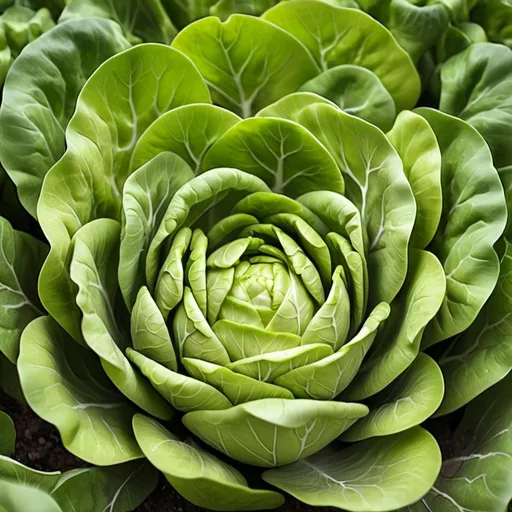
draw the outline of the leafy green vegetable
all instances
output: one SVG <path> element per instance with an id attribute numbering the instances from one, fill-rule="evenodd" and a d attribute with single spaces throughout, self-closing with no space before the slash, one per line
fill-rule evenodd
<path id="1" fill-rule="evenodd" d="M 21 493 L 57 511 L 133 510 L 155 486 L 156 467 L 188 501 L 210 510 L 255 510 L 281 507 L 285 497 L 257 482 L 258 470 L 267 483 L 313 506 L 334 506 L 347 511 L 441 510 L 502 510 L 512 497 L 508 472 L 511 406 L 506 389 L 512 364 L 509 278 L 512 253 L 507 217 L 511 213 L 508 140 L 510 48 L 479 41 L 507 39 L 492 23 L 474 24 L 491 3 L 468 0 L 411 1 L 337 0 L 85 1 L 71 0 L 56 26 L 27 46 L 8 71 L 0 114 L 0 160 L 8 176 L 0 175 L 1 206 L 9 221 L 0 219 L 0 384 L 18 396 L 16 368 L 24 397 L 37 414 L 57 427 L 66 448 L 85 461 L 102 466 L 50 474 L 34 471 L 9 459 L 14 440 L 11 420 L 0 414 L 0 491 L 12 501 Z M 460 453 L 444 462 L 427 420 L 467 407 L 457 434 L 471 439 Z M 51 248 L 17 228 L 31 230 L 36 221 L 19 223 L 14 192 L 39 224 Z M 10 65 L 8 52 L 27 43 L 11 35 L 0 41 L 0 71 Z"/>
<path id="2" fill-rule="evenodd" d="M 169 44 L 176 34 L 176 29 L 169 18 L 160 0 L 111 0 L 107 2 L 100 0 L 70 0 L 60 16 L 59 22 L 77 18 L 104 18 L 112 20 L 120 25 L 127 39 L 134 45 L 144 41 L 152 41 Z"/>

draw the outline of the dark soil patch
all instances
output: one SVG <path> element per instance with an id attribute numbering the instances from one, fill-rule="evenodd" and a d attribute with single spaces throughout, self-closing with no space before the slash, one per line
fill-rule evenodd
<path id="1" fill-rule="evenodd" d="M 14 459 L 34 469 L 46 471 L 64 471 L 85 466 L 86 464 L 69 453 L 63 446 L 57 431 L 53 426 L 35 415 L 27 405 L 21 404 L 0 390 L 0 409 L 8 414 L 14 422 L 16 430 L 16 436 L 15 451 L 13 455 Z"/>

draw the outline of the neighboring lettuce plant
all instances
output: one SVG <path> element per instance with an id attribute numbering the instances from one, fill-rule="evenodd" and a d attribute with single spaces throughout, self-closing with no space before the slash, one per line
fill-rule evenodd
<path id="1" fill-rule="evenodd" d="M 11 6 L 0 15 L 0 86 L 3 85 L 6 75 L 12 63 L 26 45 L 37 38 L 43 33 L 52 28 L 55 24 L 49 11 L 45 8 L 41 8 L 36 12 L 29 8 L 21 6 Z"/>
<path id="2" fill-rule="evenodd" d="M 512 364 L 512 248 L 507 239 L 509 149 L 499 130 L 508 120 L 510 50 L 503 46 L 473 43 L 440 69 L 440 110 L 416 108 L 422 86 L 414 64 L 434 40 L 416 44 L 389 27 L 396 37 L 351 1 L 243 2 L 243 10 L 263 17 L 236 14 L 224 21 L 212 16 L 156 39 L 172 45 L 140 44 L 155 27 L 152 16 L 120 18 L 122 3 L 71 2 L 62 17 L 83 17 L 87 5 L 107 19 L 69 19 L 32 43 L 13 64 L 0 111 L 1 161 L 15 183 L 23 206 L 36 216 L 51 246 L 39 278 L 39 298 L 33 277 L 46 254 L 45 245 L 3 224 L 0 326 L 9 334 L 0 344 L 4 359 L 17 364 L 26 401 L 35 412 L 58 428 L 65 446 L 84 461 L 116 468 L 141 468 L 144 455 L 188 501 L 213 510 L 273 509 L 284 502 L 278 490 L 251 488 L 245 477 L 246 465 L 263 468 L 262 478 L 273 486 L 315 506 L 336 506 L 347 511 L 503 510 L 511 498 L 512 408 L 507 389 Z M 468 405 L 457 435 L 468 436 L 459 451 L 443 462 L 438 444 L 423 423 Z M 472 2 L 431 2 L 439 26 L 467 18 Z M 175 24 L 181 27 L 196 18 L 214 11 L 224 20 L 234 2 L 200 3 L 207 11 L 185 17 Z M 147 2 L 147 13 L 161 12 L 159 2 Z M 412 2 L 382 2 L 395 9 Z M 150 490 L 151 471 L 139 499 Z M 168 16 L 175 2 L 162 2 Z"/>

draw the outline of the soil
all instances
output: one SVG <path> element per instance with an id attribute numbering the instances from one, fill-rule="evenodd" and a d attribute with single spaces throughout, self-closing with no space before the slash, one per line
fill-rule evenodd
<path id="1" fill-rule="evenodd" d="M 26 465 L 35 469 L 47 471 L 67 470 L 87 466 L 84 462 L 78 459 L 64 449 L 59 436 L 55 428 L 34 414 L 27 405 L 21 404 L 0 390 L 0 409 L 10 415 L 15 424 L 17 436 L 13 458 Z M 156 489 L 141 506 L 137 507 L 137 512 L 206 512 L 206 510 L 192 505 L 184 499 L 161 477 Z M 451 415 L 444 418 L 428 421 L 428 428 L 439 441 L 444 458 L 448 458 L 459 452 L 465 443 L 465 439 L 454 439 L 453 433 L 456 425 L 460 419 L 460 415 Z M 276 512 L 339 512 L 339 509 L 331 507 L 311 507 L 287 496 L 287 502 Z"/>
<path id="2" fill-rule="evenodd" d="M 0 410 L 8 414 L 14 422 L 16 430 L 16 436 L 15 451 L 13 455 L 14 459 L 34 469 L 46 471 L 64 471 L 85 466 L 86 464 L 75 457 L 64 449 L 56 429 L 50 424 L 36 416 L 27 405 L 21 404 L 0 390 Z"/>

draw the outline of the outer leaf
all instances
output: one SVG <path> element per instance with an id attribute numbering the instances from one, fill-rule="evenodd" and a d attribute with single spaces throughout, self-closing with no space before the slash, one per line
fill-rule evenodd
<path id="1" fill-rule="evenodd" d="M 46 177 L 38 207 L 38 216 L 42 227 L 51 245 L 51 250 L 40 277 L 40 294 L 42 302 L 48 310 L 75 339 L 80 339 L 78 310 L 74 304 L 75 288 L 69 278 L 70 239 L 81 226 L 94 219 L 104 217 L 119 218 L 121 207 L 121 191 L 128 176 L 131 154 L 139 137 L 160 114 L 175 107 L 193 102 L 209 102 L 209 92 L 193 64 L 183 54 L 162 45 L 148 44 L 135 47 L 114 57 L 103 64 L 88 81 L 82 90 L 75 112 L 66 132 L 67 152 Z M 58 201 L 53 196 L 57 193 Z"/>
<path id="2" fill-rule="evenodd" d="M 211 89 L 214 102 L 231 110 L 245 118 L 289 93 L 296 91 L 300 85 L 314 76 L 318 69 L 306 50 L 295 38 L 262 19 L 244 15 L 233 15 L 224 24 L 217 17 L 210 17 L 194 23 L 181 31 L 171 45 L 191 58 L 196 65 Z"/>
<path id="3" fill-rule="evenodd" d="M 135 411 L 111 385 L 104 377 L 102 369 L 93 355 L 79 346 L 49 317 L 43 317 L 32 321 L 23 333 L 18 368 L 23 391 L 29 405 L 38 415 L 58 428 L 64 445 L 73 454 L 91 463 L 102 465 L 110 465 L 140 458 L 141 454 L 130 429 L 131 419 Z"/>
<path id="4" fill-rule="evenodd" d="M 440 109 L 448 113 L 459 117 L 474 126 L 481 134 L 489 145 L 493 156 L 494 164 L 499 173 L 506 192 L 507 204 L 512 204 L 512 150 L 508 142 L 512 134 L 512 97 L 510 93 L 512 85 L 512 51 L 500 45 L 485 43 L 473 44 L 465 51 L 449 60 L 443 67 L 441 73 L 442 86 L 441 90 Z M 509 218 L 506 234 L 512 234 L 512 222 Z"/>
<path id="5" fill-rule="evenodd" d="M 276 492 L 268 490 L 255 490 L 249 487 L 244 477 L 237 470 L 218 459 L 194 443 L 189 444 L 179 441 L 176 437 L 153 420 L 138 414 L 134 417 L 133 424 L 136 437 L 142 449 L 152 464 L 160 470 L 177 491 L 194 504 L 212 510 L 229 511 L 271 509 L 276 508 L 284 503 L 284 498 Z"/>
<path id="6" fill-rule="evenodd" d="M 71 471 L 63 474 L 52 492 L 52 496 L 59 504 L 64 512 L 89 512 L 93 511 L 128 512 L 137 508 L 154 489 L 157 483 L 157 472 L 144 460 L 131 462 L 105 468 L 96 467 Z"/>
<path id="7" fill-rule="evenodd" d="M 59 22 L 75 18 L 106 18 L 117 22 L 122 28 L 128 40 L 133 44 L 138 44 L 144 41 L 159 42 L 169 44 L 176 33 L 176 29 L 169 18 L 160 0 L 110 0 L 106 2 L 102 0 L 71 0 L 62 13 Z"/>
<path id="8" fill-rule="evenodd" d="M 282 2 L 265 13 L 263 18 L 277 25 L 292 34 L 303 43 L 323 71 L 342 64 L 352 64 L 366 68 L 376 74 L 393 98 L 398 111 L 413 107 L 417 102 L 420 91 L 419 77 L 410 58 L 388 31 L 364 12 L 353 9 L 340 8 L 312 0 L 298 0 L 291 2 Z"/>
<path id="9" fill-rule="evenodd" d="M 0 455 L 5 456 L 10 456 L 14 451 L 16 433 L 14 424 L 11 418 L 4 412 L 0 411 Z"/>
<path id="10" fill-rule="evenodd" d="M 4 456 L 0 456 L 0 481 L 7 480 L 27 485 L 34 488 L 38 488 L 48 492 L 52 490 L 59 479 L 61 474 L 60 472 L 45 472 L 36 470 L 26 466 L 19 462 L 11 458 Z"/>
<path id="11" fill-rule="evenodd" d="M 33 319 L 44 314 L 38 297 L 36 288 L 37 276 L 47 252 L 47 247 L 42 243 L 28 234 L 19 231 L 13 230 L 8 221 L 0 217 L 0 351 L 14 364 L 19 354 L 19 343 L 22 331 Z"/>
<path id="12" fill-rule="evenodd" d="M 493 246 L 504 230 L 507 216 L 504 193 L 497 173 L 492 164 L 491 154 L 485 142 L 475 129 L 465 122 L 431 109 L 418 109 L 418 113 L 428 121 L 436 135 L 442 155 L 442 170 L 443 210 L 440 225 L 430 248 L 438 257 L 444 267 L 447 281 L 447 292 L 439 313 L 427 328 L 422 343 L 425 347 L 455 335 L 467 329 L 489 297 L 496 284 L 499 270 L 499 262 Z"/>
<path id="13" fill-rule="evenodd" d="M 366 248 L 370 281 L 372 285 L 371 304 L 374 305 L 381 301 L 390 302 L 401 288 L 407 271 L 407 254 L 408 244 L 415 218 L 416 208 L 411 188 L 404 173 L 400 159 L 381 131 L 368 123 L 329 106 L 323 105 L 314 105 L 302 111 L 299 121 L 319 139 L 334 157 L 342 171 L 346 182 L 346 196 L 360 210 L 362 223 L 367 233 Z"/>
<path id="14" fill-rule="evenodd" d="M 434 133 L 429 124 L 420 116 L 411 112 L 403 112 L 398 115 L 392 130 L 386 135 L 402 160 L 404 167 L 404 171 L 410 183 L 417 207 L 417 214 L 415 224 L 412 232 L 410 244 L 414 247 L 421 249 L 425 248 L 435 235 L 441 218 L 442 206 L 441 173 L 441 153 Z"/>
<path id="15" fill-rule="evenodd" d="M 159 117 L 143 135 L 135 147 L 131 162 L 131 168 L 136 169 L 143 165 L 162 152 L 169 151 L 178 155 L 186 161 L 196 175 L 200 173 L 204 157 L 209 149 L 223 134 L 240 121 L 239 117 L 228 110 L 210 104 L 193 104 L 174 109 Z"/>
<path id="16" fill-rule="evenodd" d="M 438 474 L 441 464 L 441 454 L 437 443 L 429 433 L 419 427 L 415 427 L 399 434 L 367 440 L 343 449 L 332 445 L 315 455 L 285 467 L 266 471 L 263 475 L 264 480 L 291 494 L 302 501 L 314 506 L 333 506 L 356 512 L 379 512 L 394 510 L 412 503 L 422 497 L 430 489 Z"/>
<path id="17" fill-rule="evenodd" d="M 369 70 L 356 65 L 342 65 L 333 67 L 307 82 L 301 87 L 300 91 L 315 93 L 330 100 L 347 113 L 357 116 L 377 126 L 383 130 L 389 130 L 392 126 L 396 113 L 395 104 L 391 96 L 375 73 Z"/>
<path id="18" fill-rule="evenodd" d="M 509 389 L 512 384 L 512 374 L 497 384 L 469 404 L 463 419 L 455 433 L 454 439 L 467 441 L 466 446 L 462 446 L 460 451 L 444 462 L 441 474 L 430 492 L 418 503 L 407 510 L 416 512 L 428 512 L 432 510 L 442 512 L 463 511 L 461 510 L 489 512 L 505 510 L 512 497 L 512 438 L 510 434 L 512 426 L 512 396 Z"/>
<path id="19" fill-rule="evenodd" d="M 39 512 L 63 512 L 56 502 L 46 493 L 40 490 L 24 485 L 7 481 L 0 481 L 0 507 L 4 510 L 11 512 L 24 512 L 30 510 L 36 510 Z"/>
<path id="20" fill-rule="evenodd" d="M 366 415 L 369 411 L 365 405 L 336 402 L 326 402 L 309 400 L 263 399 L 257 401 L 245 403 L 223 411 L 192 412 L 185 415 L 182 420 L 186 427 L 208 444 L 236 460 L 263 467 L 270 467 L 287 464 L 317 452 L 337 437 L 358 419 Z"/>
<path id="21" fill-rule="evenodd" d="M 177 155 L 167 152 L 161 152 L 144 165 L 136 170 L 126 181 L 123 191 L 123 209 L 120 254 L 120 262 L 118 272 L 119 284 L 126 303 L 129 308 L 133 307 L 138 291 L 145 283 L 145 260 L 150 243 L 160 223 L 168 205 L 175 193 L 181 186 L 193 178 L 193 173 L 189 166 Z"/>
<path id="22" fill-rule="evenodd" d="M 421 336 L 425 328 L 438 312 L 445 297 L 446 285 L 443 268 L 435 256 L 426 251 L 411 250 L 408 275 L 403 287 L 399 294 L 391 305 L 391 314 L 383 329 L 378 335 L 368 357 L 344 396 L 346 399 L 357 400 L 371 396 L 387 387 L 403 372 L 411 365 L 418 354 L 420 347 Z"/>
<path id="23" fill-rule="evenodd" d="M 443 376 L 436 362 L 425 354 L 420 353 L 411 366 L 386 388 L 365 403 L 370 407 L 370 414 L 363 418 L 342 435 L 342 440 L 352 442 L 378 436 L 385 436 L 406 430 L 420 424 L 431 416 L 438 408 L 443 398 L 444 388 Z"/>
<path id="24" fill-rule="evenodd" d="M 255 175 L 264 180 L 274 192 L 293 197 L 315 190 L 331 190 L 335 192 L 343 193 L 344 189 L 343 179 L 334 159 L 322 145 L 306 130 L 295 123 L 283 119 L 265 118 L 251 118 L 237 124 L 222 136 L 211 148 L 206 155 L 203 164 L 204 170 L 224 166 L 236 168 Z"/>
<path id="25" fill-rule="evenodd" d="M 22 204 L 32 215 L 36 216 L 36 206 L 44 177 L 48 171 L 63 154 L 66 146 L 64 136 L 65 129 L 74 111 L 78 95 L 86 81 L 99 65 L 113 55 L 129 47 L 118 26 L 105 20 L 88 19 L 69 22 L 56 27 L 31 44 L 13 64 L 4 87 L 0 115 L 0 137 L 2 141 L 0 156 L 3 165 L 17 186 Z"/>
<path id="26" fill-rule="evenodd" d="M 438 414 L 448 413 L 462 406 L 506 376 L 512 368 L 512 246 L 509 242 L 505 241 L 506 250 L 501 261 L 499 278 L 495 290 L 475 321 L 468 329 L 453 341 L 439 360 L 447 385 L 446 393 Z"/>
<path id="27" fill-rule="evenodd" d="M 116 307 L 116 296 L 118 291 L 116 270 L 118 263 L 118 256 L 120 228 L 118 222 L 108 219 L 99 219 L 83 226 L 73 238 L 74 250 L 70 267 L 70 276 L 78 288 L 76 301 L 83 315 L 81 325 L 84 338 L 87 344 L 101 359 L 101 363 L 107 375 L 121 392 L 139 407 L 162 419 L 169 419 L 172 415 L 172 411 L 141 375 L 133 369 L 123 352 L 129 341 L 127 335 L 123 333 L 115 315 Z"/>

